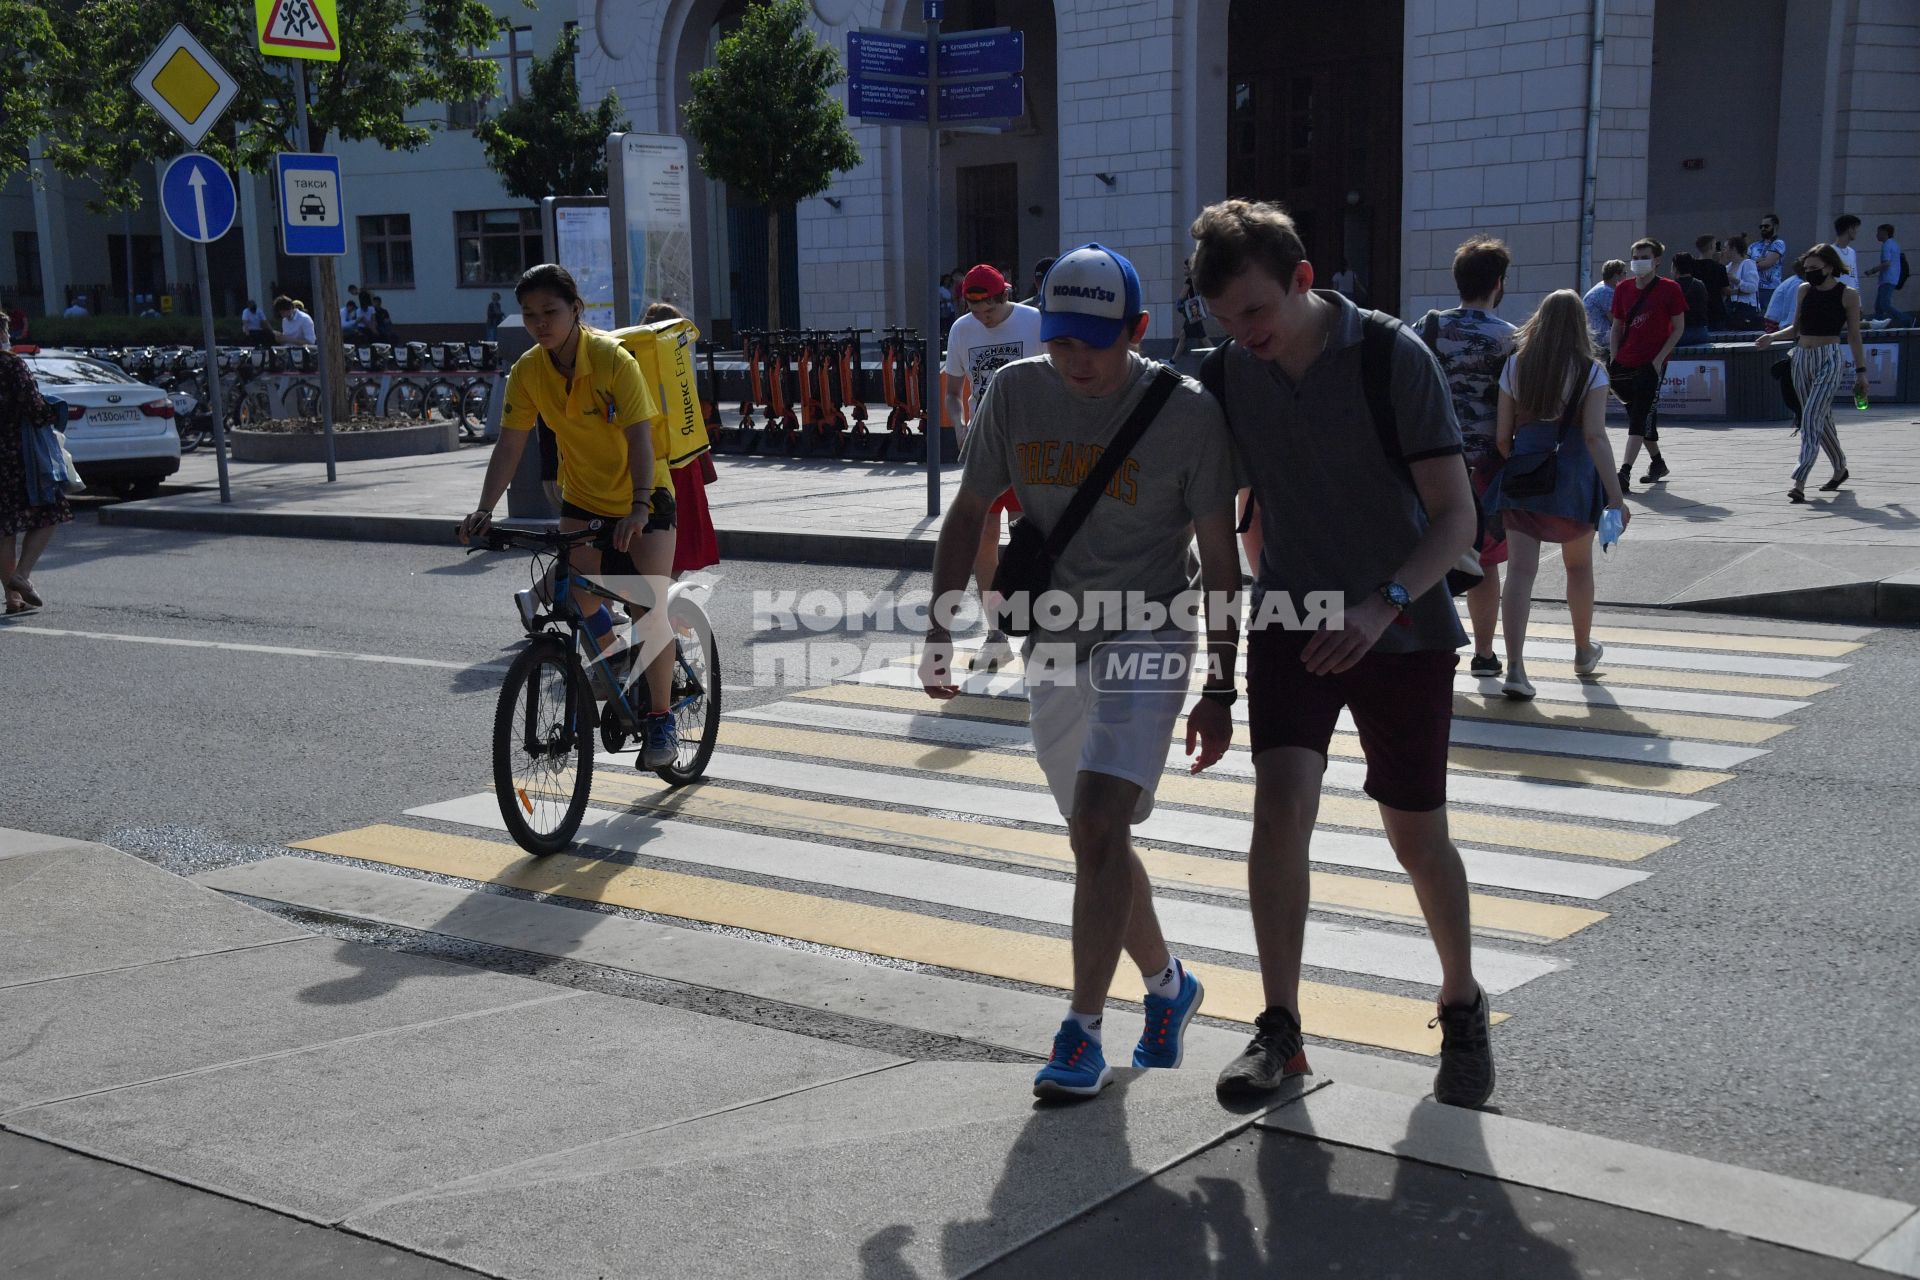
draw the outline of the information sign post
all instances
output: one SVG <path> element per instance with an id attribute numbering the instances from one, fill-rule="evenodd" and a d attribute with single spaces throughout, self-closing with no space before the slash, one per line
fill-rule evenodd
<path id="1" fill-rule="evenodd" d="M 160 191 L 163 214 L 176 231 L 193 243 L 197 290 L 200 300 L 206 358 L 207 408 L 211 415 L 221 502 L 231 502 L 223 402 L 205 245 L 222 237 L 232 228 L 237 212 L 237 192 L 225 169 L 205 154 L 190 152 L 173 160 L 162 177 Z"/>

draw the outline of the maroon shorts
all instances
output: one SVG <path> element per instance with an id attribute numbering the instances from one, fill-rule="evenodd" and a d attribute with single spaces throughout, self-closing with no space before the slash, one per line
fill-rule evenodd
<path id="1" fill-rule="evenodd" d="M 1272 627 L 1250 632 L 1247 647 L 1248 714 L 1252 754 L 1276 747 L 1300 747 L 1325 757 L 1342 708 L 1352 712 L 1367 766 L 1364 789 L 1371 798 L 1388 808 L 1416 812 L 1431 811 L 1446 804 L 1446 781 L 1456 653 L 1447 649 L 1394 653 L 1370 652 L 1345 673 L 1311 675 L 1300 658 L 1313 633 Z"/>
<path id="2" fill-rule="evenodd" d="M 1023 509 L 1016 496 L 1013 489 L 1010 487 L 990 504 L 988 515 L 993 515 L 1004 511 L 1016 516 L 1023 513 Z"/>

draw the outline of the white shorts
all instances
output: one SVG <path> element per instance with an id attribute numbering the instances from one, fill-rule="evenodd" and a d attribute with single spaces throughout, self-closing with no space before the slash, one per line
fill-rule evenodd
<path id="1" fill-rule="evenodd" d="M 1028 686 L 1030 709 L 1029 725 L 1038 759 L 1062 816 L 1070 817 L 1080 772 L 1108 774 L 1136 784 L 1141 790 L 1129 822 L 1137 824 L 1149 817 L 1172 743 L 1174 727 L 1189 695 L 1190 665 L 1197 645 L 1194 633 L 1176 630 L 1126 632 L 1096 649 L 1090 661 L 1074 667 L 1072 681 L 1036 682 Z M 1112 654 L 1122 657 L 1117 665 L 1110 661 Z"/>

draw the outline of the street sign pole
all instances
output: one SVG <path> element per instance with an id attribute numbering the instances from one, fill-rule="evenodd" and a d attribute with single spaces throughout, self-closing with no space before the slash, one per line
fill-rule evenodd
<path id="1" fill-rule="evenodd" d="M 231 502 L 227 441 L 224 427 L 223 392 L 217 358 L 217 349 L 205 243 L 196 241 L 194 245 L 196 288 L 199 295 L 204 338 L 207 354 L 206 374 L 209 401 L 215 440 L 215 451 L 218 473 L 220 500 L 223 504 Z"/>
<path id="2" fill-rule="evenodd" d="M 335 426 L 333 417 L 330 366 L 330 353 L 320 341 L 320 324 L 316 319 L 316 350 L 319 360 L 319 380 L 325 456 L 328 482 L 337 481 L 335 443 Z M 310 135 L 308 126 L 306 82 L 303 59 L 295 58 L 293 67 L 297 138 L 295 152 L 306 152 L 310 145 Z M 319 307 L 320 264 L 317 258 L 309 258 L 309 292 Z M 283 190 L 280 198 L 284 201 L 286 197 Z"/>
<path id="3" fill-rule="evenodd" d="M 940 371 L 943 364 L 939 298 L 941 205 L 940 198 L 939 64 L 940 6 L 929 2 L 926 6 L 928 42 L 928 178 L 927 232 L 930 268 L 924 393 L 927 478 L 927 516 L 936 517 L 941 513 L 940 468 L 944 406 L 940 391 Z"/>

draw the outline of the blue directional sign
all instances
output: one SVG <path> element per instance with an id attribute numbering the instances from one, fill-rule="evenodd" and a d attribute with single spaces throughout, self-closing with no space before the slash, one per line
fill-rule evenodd
<path id="1" fill-rule="evenodd" d="M 346 233 L 343 212 L 339 157 L 325 154 L 279 153 L 275 159 L 283 253 L 292 256 L 338 256 L 346 254 Z"/>
<path id="2" fill-rule="evenodd" d="M 996 28 L 941 35 L 939 58 L 939 74 L 943 79 L 989 75 L 1006 75 L 1024 72 L 1024 37 L 1021 32 L 1008 28 Z"/>
<path id="3" fill-rule="evenodd" d="M 869 120 L 926 125 L 928 121 L 927 85 L 924 79 L 917 81 L 866 81 L 856 79 L 848 81 L 849 95 L 848 113 Z"/>
<path id="4" fill-rule="evenodd" d="M 205 154 L 191 151 L 172 160 L 161 181 L 160 194 L 163 211 L 168 221 L 180 235 L 199 243 L 209 243 L 223 237 L 234 224 L 238 205 L 235 186 L 224 167 Z"/>
<path id="5" fill-rule="evenodd" d="M 924 79 L 928 73 L 926 37 L 907 33 L 878 29 L 863 29 L 847 33 L 847 44 L 849 76 L 855 80 L 892 76 Z"/>
<path id="6" fill-rule="evenodd" d="M 939 86 L 940 118 L 943 124 L 1016 118 L 1024 113 L 1024 78 L 1021 74 L 977 80 L 949 83 L 943 81 Z"/>

